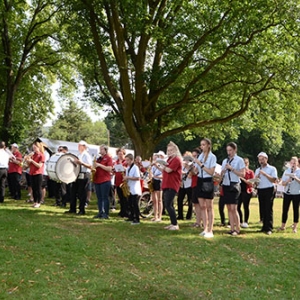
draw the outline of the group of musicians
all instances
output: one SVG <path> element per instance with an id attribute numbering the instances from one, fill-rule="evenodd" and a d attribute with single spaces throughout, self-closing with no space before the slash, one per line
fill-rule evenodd
<path id="1" fill-rule="evenodd" d="M 178 221 L 183 219 L 182 203 L 184 196 L 188 195 L 188 207 L 187 219 L 191 219 L 193 204 L 196 215 L 195 227 L 203 226 L 203 231 L 199 234 L 206 238 L 213 238 L 214 213 L 213 202 L 215 191 L 215 186 L 214 182 L 218 181 L 221 188 L 221 195 L 219 204 L 227 205 L 230 228 L 229 234 L 234 236 L 239 235 L 241 226 L 248 227 L 249 207 L 253 185 L 257 186 L 259 205 L 260 219 L 263 225 L 260 231 L 271 234 L 273 230 L 273 202 L 275 195 L 274 185 L 278 180 L 276 168 L 268 164 L 268 155 L 264 152 L 258 153 L 258 160 L 260 167 L 254 172 L 249 169 L 249 161 L 237 155 L 237 145 L 231 142 L 226 145 L 227 158 L 223 160 L 220 174 L 216 173 L 217 158 L 212 152 L 212 144 L 209 139 L 203 138 L 198 149 L 194 149 L 192 153 L 188 152 L 182 157 L 176 144 L 170 142 L 167 147 L 167 156 L 161 151 L 153 155 L 153 161 L 149 168 L 154 215 L 153 222 L 161 222 L 163 207 L 167 210 L 170 218 L 170 225 L 166 226 L 166 230 L 179 230 Z M 78 155 L 73 162 L 81 168 L 76 181 L 70 184 L 57 183 L 57 189 L 62 193 L 62 202 L 66 205 L 67 193 L 70 201 L 70 209 L 65 213 L 84 215 L 90 182 L 93 176 L 98 206 L 98 213 L 94 218 L 105 219 L 109 218 L 109 196 L 112 191 L 112 176 L 114 176 L 114 184 L 120 203 L 120 209 L 119 216 L 126 218 L 132 225 L 139 224 L 139 210 L 138 199 L 142 192 L 140 181 L 142 173 L 147 171 L 142 164 L 140 156 L 135 160 L 132 154 L 126 154 L 125 149 L 121 148 L 117 150 L 115 162 L 108 153 L 108 148 L 105 144 L 100 146 L 100 154 L 94 162 L 87 149 L 88 145 L 85 141 L 79 141 L 78 146 Z M 16 143 L 11 145 L 11 152 L 5 146 L 5 142 L 0 142 L 0 202 L 4 201 L 6 179 L 8 179 L 10 194 L 17 201 L 21 196 L 20 180 L 24 163 L 28 165 L 31 182 L 33 202 L 33 208 L 39 208 L 43 197 L 43 176 L 45 172 L 45 146 L 41 143 L 35 142 L 32 147 L 33 152 L 23 158 Z M 285 230 L 289 206 L 293 202 L 294 217 L 293 232 L 297 232 L 297 227 L 299 216 L 300 188 L 300 171 L 297 157 L 293 157 L 290 162 L 290 166 L 285 172 L 282 179 L 282 184 L 285 188 L 283 201 L 282 224 L 279 230 Z M 174 200 L 178 193 L 178 217 L 174 208 Z M 61 145 L 57 150 L 62 153 L 68 153 L 68 148 Z M 243 204 L 245 211 L 245 222 L 241 222 L 242 215 L 241 208 Z M 77 199 L 79 199 L 79 209 L 77 213 Z"/>

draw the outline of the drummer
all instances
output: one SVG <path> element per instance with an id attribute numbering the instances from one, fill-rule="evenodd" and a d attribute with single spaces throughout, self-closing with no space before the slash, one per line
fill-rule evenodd
<path id="1" fill-rule="evenodd" d="M 91 170 L 92 166 L 92 159 L 90 155 L 87 151 L 87 143 L 84 141 L 80 141 L 78 144 L 78 152 L 79 150 L 78 159 L 73 160 L 77 165 L 81 166 L 80 172 L 76 181 L 72 184 L 71 191 L 70 210 L 65 213 L 76 213 L 76 208 L 77 196 L 79 199 L 79 210 L 78 215 L 85 215 L 85 205 L 87 197 L 87 192 L 90 181 Z"/>

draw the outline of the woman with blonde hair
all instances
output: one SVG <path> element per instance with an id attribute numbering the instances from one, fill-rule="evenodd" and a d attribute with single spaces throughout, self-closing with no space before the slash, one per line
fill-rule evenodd
<path id="1" fill-rule="evenodd" d="M 293 232 L 296 233 L 297 231 L 297 227 L 299 220 L 299 214 L 300 192 L 300 170 L 298 164 L 298 157 L 292 157 L 289 164 L 290 164 L 289 168 L 284 172 L 282 179 L 282 183 L 285 188 L 284 190 L 282 210 L 282 224 L 279 230 L 285 230 L 286 226 L 286 222 L 288 217 L 288 213 L 291 202 L 293 203 Z"/>
<path id="2" fill-rule="evenodd" d="M 179 190 L 181 182 L 182 166 L 182 161 L 181 154 L 176 143 L 170 142 L 167 147 L 167 154 L 168 158 L 166 164 L 167 165 L 161 165 L 155 164 L 163 173 L 162 185 L 163 195 L 163 199 L 165 206 L 166 210 L 167 210 L 171 220 L 171 224 L 165 227 L 165 229 L 170 230 L 179 230 L 179 227 L 177 223 L 176 213 L 174 207 L 174 199 L 176 194 Z"/>
<path id="3" fill-rule="evenodd" d="M 42 198 L 42 186 L 43 180 L 44 166 L 45 160 L 44 151 L 44 147 L 41 143 L 37 142 L 35 142 L 32 147 L 33 147 L 33 155 L 27 157 L 27 161 L 29 165 L 30 171 L 29 169 L 29 173 L 31 176 L 32 191 L 34 202 L 33 207 L 35 208 L 39 208 Z"/>
<path id="4" fill-rule="evenodd" d="M 217 160 L 215 155 L 211 152 L 212 144 L 210 140 L 206 138 L 201 140 L 200 147 L 202 151 L 197 160 L 195 158 L 196 167 L 198 171 L 198 179 L 197 186 L 198 192 L 197 194 L 201 212 L 204 228 L 203 232 L 199 234 L 207 238 L 213 238 L 214 208 L 213 209 L 214 189 L 213 176 L 214 174 Z"/>

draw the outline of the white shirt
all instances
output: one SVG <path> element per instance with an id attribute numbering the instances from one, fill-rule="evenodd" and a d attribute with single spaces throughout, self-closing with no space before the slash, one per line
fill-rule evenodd
<path id="1" fill-rule="evenodd" d="M 234 172 L 227 170 L 226 169 L 226 164 L 229 163 L 235 170 L 239 171 L 245 168 L 245 164 L 243 159 L 237 155 L 236 155 L 231 159 L 227 159 L 229 158 L 224 159 L 222 163 L 222 171 L 225 170 L 226 170 L 223 178 L 223 185 L 228 186 L 230 185 L 230 182 L 240 183 L 241 182 L 239 176 L 234 173 Z M 230 175 L 230 180 L 229 178 Z"/>
<path id="2" fill-rule="evenodd" d="M 47 176 L 48 175 L 47 170 L 48 160 L 49 162 L 50 156 L 47 150 L 46 149 L 44 153 L 45 159 L 44 174 L 45 175 Z"/>
<path id="3" fill-rule="evenodd" d="M 270 182 L 267 177 L 266 177 L 261 174 L 259 174 L 260 170 L 262 170 L 270 176 L 276 179 L 277 179 L 277 172 L 276 168 L 267 164 L 265 167 L 256 169 L 255 174 L 255 176 L 259 175 L 260 181 L 258 185 L 258 189 L 262 189 L 274 187 L 274 183 Z"/>
<path id="4" fill-rule="evenodd" d="M 210 151 L 207 158 L 205 162 L 205 156 L 203 152 L 199 155 L 198 160 L 201 161 L 204 166 L 205 167 L 209 169 L 216 167 L 217 161 L 216 156 L 211 152 Z M 196 166 L 198 170 L 198 177 L 203 178 L 212 178 L 212 175 L 208 174 L 203 168 L 201 168 L 197 163 Z"/>
<path id="5" fill-rule="evenodd" d="M 140 180 L 130 180 L 130 178 L 127 182 L 131 195 L 141 195 L 142 193 L 141 185 Z M 138 166 L 134 164 L 132 167 L 130 165 L 126 170 L 126 176 L 140 178 L 140 171 Z"/>
<path id="6" fill-rule="evenodd" d="M 153 176 L 161 176 L 162 174 L 162 173 L 156 166 L 152 166 L 151 171 Z M 162 178 L 158 179 L 160 178 L 155 178 L 155 180 L 160 180 L 161 182 Z"/>
<path id="7" fill-rule="evenodd" d="M 10 156 L 4 149 L 0 149 L 0 168 L 4 168 L 8 169 L 8 165 Z"/>
<path id="8" fill-rule="evenodd" d="M 284 188 L 284 192 L 293 195 L 299 195 L 300 193 L 300 183 L 295 180 L 292 180 L 291 182 L 287 184 Z M 282 177 L 282 181 L 288 181 L 290 177 L 285 175 L 288 174 L 294 173 L 297 178 L 300 178 L 300 170 L 298 167 L 293 173 L 291 169 L 292 168 L 288 168 L 284 173 Z"/>
<path id="9" fill-rule="evenodd" d="M 85 150 L 83 152 L 78 154 L 78 159 L 82 161 L 82 162 L 86 164 L 91 165 L 93 164 L 91 155 Z M 91 171 L 91 170 L 82 165 L 81 166 L 81 172 L 84 173 L 90 173 Z"/>
<path id="10" fill-rule="evenodd" d="M 192 178 L 188 176 L 187 177 L 185 173 L 183 176 L 184 177 L 187 179 L 183 180 L 182 179 L 183 187 L 184 188 L 186 189 L 191 187 L 192 183 Z M 186 173 L 189 171 L 189 168 L 183 167 L 183 172 Z"/>

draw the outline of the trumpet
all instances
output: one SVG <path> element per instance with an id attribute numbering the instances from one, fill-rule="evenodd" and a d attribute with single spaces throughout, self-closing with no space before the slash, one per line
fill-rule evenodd
<path id="1" fill-rule="evenodd" d="M 32 152 L 30 153 L 26 155 L 25 154 L 23 160 L 20 165 L 24 168 L 22 169 L 27 169 L 29 167 L 29 163 L 28 161 L 34 154 L 34 152 Z"/>

